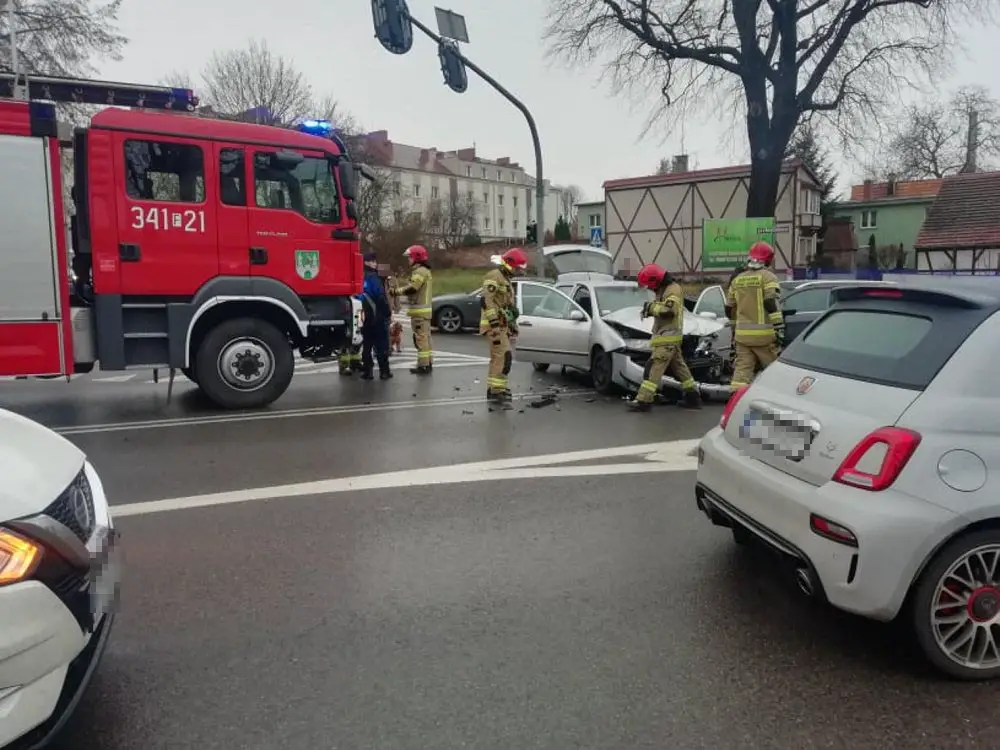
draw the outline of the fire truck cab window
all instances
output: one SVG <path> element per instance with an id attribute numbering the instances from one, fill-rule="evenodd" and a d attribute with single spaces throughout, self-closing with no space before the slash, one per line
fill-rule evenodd
<path id="1" fill-rule="evenodd" d="M 340 222 L 340 209 L 336 184 L 331 165 L 325 158 L 305 156 L 302 161 L 294 165 L 282 162 L 269 153 L 257 152 L 254 157 L 255 202 L 261 208 L 295 211 L 315 223 L 334 224 Z"/>
<path id="2" fill-rule="evenodd" d="M 124 145 L 126 188 L 128 197 L 136 200 L 200 203 L 205 201 L 204 160 L 202 149 L 192 145 L 142 140 L 127 140 Z"/>
<path id="3" fill-rule="evenodd" d="M 221 200 L 224 205 L 239 206 L 246 206 L 245 165 L 244 150 L 233 148 L 220 149 L 219 165 L 220 191 Z"/>

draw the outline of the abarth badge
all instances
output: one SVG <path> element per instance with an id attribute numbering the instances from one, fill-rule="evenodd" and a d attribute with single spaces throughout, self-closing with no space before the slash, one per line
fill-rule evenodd
<path id="1" fill-rule="evenodd" d="M 804 395 L 811 389 L 815 382 L 815 378 L 806 376 L 797 384 L 796 393 L 799 395 Z"/>

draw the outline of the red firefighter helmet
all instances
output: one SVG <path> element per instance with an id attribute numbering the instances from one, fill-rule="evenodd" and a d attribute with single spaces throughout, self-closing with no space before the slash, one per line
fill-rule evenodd
<path id="1" fill-rule="evenodd" d="M 660 266 L 655 264 L 646 264 L 639 272 L 637 276 L 637 281 L 640 286 L 652 290 L 658 288 L 663 281 L 666 275 L 666 270 Z"/>
<path id="2" fill-rule="evenodd" d="M 528 257 L 526 252 L 520 248 L 512 248 L 502 255 L 501 259 L 504 264 L 512 269 L 526 269 L 528 262 Z"/>
<path id="3" fill-rule="evenodd" d="M 749 250 L 749 260 L 757 262 L 768 266 L 774 259 L 774 251 L 770 244 L 761 241 L 752 245 Z"/>
<path id="4" fill-rule="evenodd" d="M 428 251 L 423 245 L 412 245 L 405 250 L 403 254 L 413 263 L 420 263 L 428 261 Z"/>

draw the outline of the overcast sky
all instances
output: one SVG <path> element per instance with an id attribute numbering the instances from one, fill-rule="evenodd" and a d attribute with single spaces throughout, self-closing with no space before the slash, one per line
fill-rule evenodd
<path id="1" fill-rule="evenodd" d="M 443 85 L 435 45 L 417 32 L 412 51 L 403 57 L 390 54 L 374 39 L 370 0 L 301 0 L 248 3 L 236 0 L 124 0 L 120 18 L 121 31 L 131 39 L 122 61 L 104 65 L 101 72 L 105 78 L 154 84 L 172 69 L 200 71 L 214 50 L 243 47 L 252 38 L 265 38 L 272 50 L 292 59 L 308 76 L 317 94 L 332 94 L 368 129 L 386 129 L 395 142 L 447 150 L 475 145 L 481 157 L 510 156 L 534 173 L 534 157 L 529 133 L 521 114 L 471 74 L 469 90 L 460 96 Z M 697 169 L 745 162 L 744 137 L 734 147 L 724 138 L 725 127 L 717 121 L 689 122 L 683 132 L 640 137 L 646 115 L 599 84 L 597 70 L 570 71 L 546 61 L 541 37 L 546 0 L 437 0 L 442 5 L 466 16 L 471 42 L 463 51 L 527 104 L 537 121 L 543 148 L 545 176 L 558 184 L 578 184 L 588 199 L 601 199 L 603 180 L 651 173 L 661 157 L 686 151 Z M 968 52 L 956 62 L 951 83 L 984 85 L 1000 98 L 1000 59 L 996 29 L 969 26 L 961 31 Z M 411 12 L 434 29 L 434 0 L 408 0 Z M 842 190 L 849 182 L 857 166 L 840 161 Z"/>

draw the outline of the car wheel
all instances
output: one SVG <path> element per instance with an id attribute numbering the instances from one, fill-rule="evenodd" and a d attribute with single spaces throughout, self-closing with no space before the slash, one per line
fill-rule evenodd
<path id="1" fill-rule="evenodd" d="M 451 306 L 441 307 L 438 313 L 436 327 L 443 333 L 453 334 L 461 331 L 464 326 L 464 320 L 462 314 L 457 308 Z"/>
<path id="2" fill-rule="evenodd" d="M 287 389 L 294 373 L 294 354 L 285 333 L 267 321 L 253 318 L 238 318 L 223 321 L 207 332 L 198 346 L 194 370 L 198 378 L 198 385 L 212 402 L 225 409 L 238 409 L 262 407 L 278 399 Z"/>
<path id="3" fill-rule="evenodd" d="M 967 681 L 989 680 L 1000 676 L 1000 534 L 1000 530 L 986 529 L 963 535 L 944 546 L 922 573 L 912 596 L 910 616 L 917 642 L 926 657 L 937 669 L 954 678 Z"/>
<path id="4" fill-rule="evenodd" d="M 600 346 L 596 346 L 593 350 L 591 360 L 591 369 L 590 373 L 594 388 L 599 393 L 603 395 L 609 395 L 615 392 L 616 387 L 613 381 L 612 370 L 612 359 L 610 354 L 606 352 Z"/>
<path id="5" fill-rule="evenodd" d="M 542 373 L 547 372 L 550 366 L 548 363 L 533 363 L 533 367 L 535 371 Z"/>

